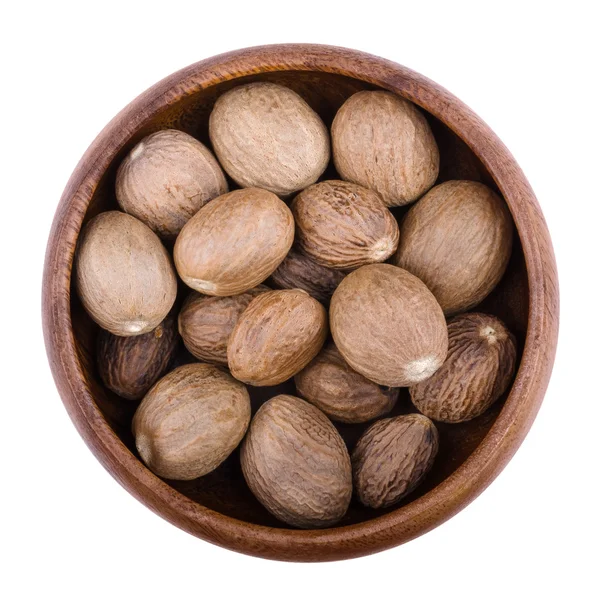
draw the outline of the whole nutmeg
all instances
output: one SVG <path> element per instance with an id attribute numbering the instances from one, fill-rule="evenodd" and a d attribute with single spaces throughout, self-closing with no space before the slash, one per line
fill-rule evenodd
<path id="1" fill-rule="evenodd" d="M 119 167 L 116 180 L 116 195 L 120 207 L 146 224 L 160 236 L 168 239 L 174 238 L 189 219 L 210 200 L 227 192 L 228 187 L 223 171 L 209 149 L 190 135 L 178 130 L 168 129 L 149 135 L 134 147 Z"/>
<path id="2" fill-rule="evenodd" d="M 447 329 L 443 313 L 434 296 L 420 280 L 403 269 L 387 264 L 366 265 L 346 276 L 333 294 L 330 309 L 330 325 L 333 338 L 338 350 L 353 369 L 378 384 L 394 387 L 408 386 L 428 378 L 440 367 L 446 358 L 448 341 Z"/>
<path id="3" fill-rule="evenodd" d="M 273 83 L 257 82 L 237 87 L 222 95 L 215 104 L 209 120 L 209 135 L 217 156 L 225 171 L 242 187 L 258 187 L 282 196 L 286 196 L 302 189 L 315 182 L 325 169 L 329 161 L 330 148 L 328 131 L 321 119 L 300 96 L 290 89 Z"/>
<path id="4" fill-rule="evenodd" d="M 433 188 L 409 210 L 401 224 L 400 244 L 392 262 L 419 277 L 435 295 L 446 315 L 464 311 L 478 304 L 493 290 L 505 272 L 512 251 L 513 227 L 511 216 L 503 200 L 484 184 L 468 181 L 449 181 Z"/>
<path id="5" fill-rule="evenodd" d="M 130 400 L 140 400 L 166 371 L 178 345 L 179 338 L 177 332 L 176 321 L 174 315 L 169 315 L 160 325 L 150 332 L 138 336 L 128 337 L 116 336 L 104 330 L 100 331 L 97 340 L 97 364 L 100 377 L 107 388 L 124 398 Z"/>
<path id="6" fill-rule="evenodd" d="M 325 305 L 329 304 L 332 294 L 344 277 L 344 273 L 318 264 L 302 252 L 292 247 L 286 257 L 269 278 L 273 287 L 288 289 L 301 289 L 307 292 L 314 298 Z"/>
<path id="7" fill-rule="evenodd" d="M 298 394 L 319 408 L 332 419 L 347 423 L 362 423 L 379 417 L 391 411 L 399 396 L 398 388 L 381 387 L 353 370 L 343 358 L 333 343 L 329 343 L 294 379 Z"/>
<path id="8" fill-rule="evenodd" d="M 256 386 L 276 385 L 285 381 L 304 368 L 318 353 L 323 345 L 327 336 L 327 313 L 322 305 L 301 289 L 267 291 L 254 298 L 240 317 L 230 337 L 227 352 L 229 368 L 233 376 L 241 381 Z"/>
<path id="9" fill-rule="evenodd" d="M 439 438 L 435 425 L 425 416 L 416 414 L 409 414 L 377 421 L 365 431 L 359 440 L 352 454 L 353 477 L 354 489 L 361 503 L 371 508 L 385 508 L 397 502 L 416 488 L 431 468 L 438 450 Z"/>
<path id="10" fill-rule="evenodd" d="M 430 378 L 410 388 L 411 399 L 418 410 L 430 418 L 441 422 L 456 423 L 470 420 L 484 413 L 506 390 L 515 372 L 516 358 L 516 346 L 514 337 L 500 320 L 493 316 L 477 313 L 459 315 L 448 322 L 449 351 L 446 360 L 440 369 Z"/>
<path id="11" fill-rule="evenodd" d="M 250 489 L 262 504 L 279 519 L 291 525 L 302 528 L 319 528 L 333 525 L 346 513 L 352 494 L 352 480 L 350 459 L 344 442 L 333 425 L 321 411 L 301 399 L 287 395 L 279 395 L 264 403 L 254 417 L 241 449 L 241 462 L 243 474 Z"/>
<path id="12" fill-rule="evenodd" d="M 242 313 L 256 296 L 270 290 L 262 285 L 235 296 L 225 297 L 212 297 L 193 292 L 187 298 L 179 314 L 178 321 L 178 328 L 187 349 L 195 357 L 202 361 L 227 366 L 227 347 L 229 339 L 234 327 Z"/>
<path id="13" fill-rule="evenodd" d="M 119 211 L 109 211 L 100 214 L 89 221 L 80 235 L 74 266 L 76 287 L 84 307 L 95 322 L 115 335 L 130 336 L 138 335 L 152 331 L 165 319 L 175 301 L 177 290 L 176 276 L 168 253 L 154 232 L 138 219 Z"/>
<path id="14" fill-rule="evenodd" d="M 335 167 L 342 178 L 377 191 L 388 206 L 401 206 L 416 200 L 435 183 L 439 169 L 439 151 L 431 129 L 424 116 L 414 104 L 394 94 L 384 91 L 361 91 L 351 96 L 338 111 L 332 125 L 332 142 Z"/>
<path id="15" fill-rule="evenodd" d="M 186 223 L 176 241 L 174 249 L 174 259 L 178 274 L 188 286 L 204 294 L 215 296 L 229 296 L 242 293 L 263 282 L 284 259 L 294 240 L 294 222 L 291 210 L 274 194 L 265 190 L 250 188 L 231 192 L 211 201 Z"/>
<path id="16" fill-rule="evenodd" d="M 298 194 L 290 206 L 296 223 L 296 240 L 299 248 L 316 262 L 328 267 L 340 269 L 350 269 L 371 263 L 382 262 L 394 253 L 398 245 L 399 229 L 395 218 L 382 201 L 377 193 L 355 184 L 342 181 L 333 180 L 318 183 Z"/>
<path id="17" fill-rule="evenodd" d="M 211 472 L 223 462 L 239 444 L 247 429 L 250 419 L 250 400 L 246 387 L 220 368 L 202 363 L 193 363 L 176 368 L 160 380 L 143 399 L 134 416 L 133 423 L 133 432 L 137 449 L 144 463 L 156 474 L 167 479 L 191 480 Z"/>

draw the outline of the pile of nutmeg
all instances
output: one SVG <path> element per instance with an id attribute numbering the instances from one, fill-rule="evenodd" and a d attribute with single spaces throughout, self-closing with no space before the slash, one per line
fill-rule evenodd
<path id="1" fill-rule="evenodd" d="M 75 284 L 84 307 L 100 328 L 97 355 L 99 374 L 107 387 L 127 400 L 140 401 L 132 423 L 138 455 L 153 472 L 166 479 L 191 480 L 215 470 L 241 442 L 241 467 L 248 486 L 261 503 L 280 520 L 299 528 L 331 526 L 345 515 L 353 493 L 362 504 L 376 508 L 391 506 L 413 490 L 426 476 L 438 452 L 438 434 L 434 421 L 458 423 L 481 415 L 505 392 L 514 374 L 516 358 L 515 338 L 495 316 L 465 312 L 479 304 L 501 280 L 511 254 L 513 226 L 506 204 L 493 190 L 478 182 L 450 181 L 434 186 L 439 172 L 439 150 L 427 120 L 411 102 L 386 91 L 360 91 L 340 107 L 329 131 L 317 113 L 293 90 L 270 83 L 252 83 L 231 89 L 219 97 L 209 118 L 211 150 L 186 133 L 168 128 L 143 138 L 128 154 L 117 172 L 116 195 L 121 211 L 102 212 L 88 222 L 81 233 L 74 266 Z M 297 395 L 275 395 L 252 416 L 248 386 L 272 386 L 293 379 Z M 357 424 L 372 421 L 350 453 L 332 421 Z M 408 387 L 416 412 L 386 419 L 398 399 L 399 387 Z M 180 336 L 190 354 L 199 360 L 170 370 Z M 341 180 L 319 181 L 331 159 Z M 399 223 L 389 208 L 414 203 Z M 176 300 L 179 289 L 187 289 L 182 306 Z M 240 187 L 230 192 L 228 180 Z"/>

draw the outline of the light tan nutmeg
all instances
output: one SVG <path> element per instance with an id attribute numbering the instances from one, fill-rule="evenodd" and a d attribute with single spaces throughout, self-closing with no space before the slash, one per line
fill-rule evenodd
<path id="1" fill-rule="evenodd" d="M 239 444 L 245 433 L 250 420 L 250 400 L 246 387 L 220 368 L 202 363 L 193 363 L 176 368 L 160 380 L 143 399 L 134 416 L 133 423 L 133 432 L 137 449 L 144 463 L 156 474 L 167 479 L 190 480 L 205 475 L 219 466 Z"/>
<path id="2" fill-rule="evenodd" d="M 377 421 L 365 431 L 359 440 L 352 454 L 353 478 L 355 492 L 362 504 L 374 508 L 384 508 L 396 503 L 416 488 L 431 468 L 438 450 L 439 438 L 436 427 L 427 417 L 417 414 L 409 414 Z"/>
<path id="3" fill-rule="evenodd" d="M 348 508 L 352 492 L 352 480 L 350 459 L 344 442 L 333 425 L 321 411 L 301 399 L 287 395 L 279 395 L 264 403 L 254 417 L 241 449 L 241 462 L 243 474 L 250 489 L 262 504 L 279 519 L 291 525 L 302 528 L 320 528 L 333 525 L 342 518 Z"/>
<path id="4" fill-rule="evenodd" d="M 268 287 L 261 285 L 235 296 L 223 297 L 212 297 L 193 292 L 188 296 L 179 314 L 178 321 L 178 328 L 187 349 L 195 357 L 202 361 L 227 366 L 227 347 L 230 335 L 240 316 L 254 298 L 260 294 L 269 291 Z"/>
<path id="5" fill-rule="evenodd" d="M 268 190 L 281 196 L 287 196 L 302 189 L 315 182 L 325 169 L 329 161 L 330 153 L 329 134 L 322 120 L 298 94 L 283 86 L 266 82 L 257 82 L 237 87 L 227 92 L 217 100 L 209 120 L 209 135 L 219 161 L 227 173 L 242 187 L 256 187 Z"/>
<path id="6" fill-rule="evenodd" d="M 408 386 L 430 377 L 442 364 L 446 358 L 448 341 L 447 329 L 443 313 L 435 298 L 421 281 L 403 269 L 387 264 L 365 265 L 346 276 L 333 295 L 330 307 L 330 325 L 333 338 L 338 350 L 353 369 L 378 384 L 393 387 Z"/>
<path id="7" fill-rule="evenodd" d="M 352 369 L 343 358 L 333 343 L 330 343 L 301 371 L 293 378 L 299 395 L 319 408 L 332 419 L 347 423 L 362 423 L 379 417 L 390 412 L 396 403 L 400 391 L 396 388 L 382 387 L 364 377 Z"/>
<path id="8" fill-rule="evenodd" d="M 484 184 L 468 181 L 449 181 L 434 187 L 409 210 L 401 224 L 400 244 L 392 262 L 419 277 L 435 295 L 447 316 L 467 310 L 477 305 L 493 290 L 505 272 L 512 251 L 513 225 L 508 208 L 502 199 Z"/>
<path id="9" fill-rule="evenodd" d="M 230 337 L 227 351 L 228 363 L 232 375 L 241 381 L 256 386 L 276 385 L 285 381 L 304 368 L 321 349 L 327 336 L 327 315 L 324 307 L 301 289 L 268 291 L 254 298 L 238 320 Z"/>
<path id="10" fill-rule="evenodd" d="M 274 194 L 265 190 L 250 188 L 231 192 L 213 200 L 188 221 L 177 238 L 174 249 L 174 259 L 178 274 L 189 287 L 204 294 L 215 296 L 229 296 L 242 293 L 263 282 L 284 259 L 294 240 L 294 222 L 292 214 L 287 205 Z"/>
<path id="11" fill-rule="evenodd" d="M 176 298 L 177 288 L 176 276 L 168 253 L 155 233 L 147 226 L 136 218 L 118 211 L 110 211 L 99 214 L 89 221 L 81 233 L 74 262 L 75 283 L 84 308 L 101 327 L 116 335 L 127 336 L 144 334 L 156 328 L 168 314 Z"/>
<path id="12" fill-rule="evenodd" d="M 210 200 L 227 192 L 228 187 L 223 171 L 209 149 L 193 137 L 181 131 L 169 129 L 148 135 L 134 147 L 119 167 L 116 180 L 116 194 L 119 205 L 123 210 L 144 222 L 160 236 L 169 239 L 175 238 L 185 223 L 203 206 Z"/>
<path id="13" fill-rule="evenodd" d="M 514 337 L 500 320 L 492 316 L 479 313 L 470 313 L 458 316 L 450 320 L 448 324 L 449 348 L 448 355 L 442 367 L 430 378 L 410 388 L 411 399 L 418 410 L 430 418 L 439 421 L 453 423 L 467 421 L 482 414 L 504 393 L 514 376 L 516 361 L 516 346 Z"/>
<path id="14" fill-rule="evenodd" d="M 414 104 L 388 91 L 361 91 L 351 96 L 338 111 L 332 125 L 333 158 L 337 171 L 344 180 L 351 181 L 378 192 L 388 206 L 400 206 L 416 200 L 435 183 L 439 169 L 439 151 L 431 129 L 424 116 Z"/>
<path id="15" fill-rule="evenodd" d="M 323 304 L 328 305 L 333 293 L 344 277 L 346 273 L 320 265 L 296 248 L 292 247 L 284 260 L 272 274 L 269 281 L 275 288 L 291 289 L 296 288 L 304 290 L 317 300 Z"/>
<path id="16" fill-rule="evenodd" d="M 394 253 L 398 245 L 399 229 L 396 220 L 376 192 L 349 182 L 333 180 L 318 183 L 301 192 L 292 202 L 291 208 L 296 224 L 296 241 L 300 249 L 318 263 L 331 268 L 344 269 L 352 269 L 366 264 L 383 262 Z"/>

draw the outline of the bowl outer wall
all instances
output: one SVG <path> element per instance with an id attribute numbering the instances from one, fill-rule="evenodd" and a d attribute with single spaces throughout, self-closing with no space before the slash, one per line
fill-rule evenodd
<path id="1" fill-rule="evenodd" d="M 548 229 L 532 189 L 510 152 L 481 119 L 444 88 L 407 68 L 387 60 L 358 51 L 322 45 L 288 44 L 247 48 L 206 59 L 174 73 L 147 90 L 125 108 L 103 129 L 79 162 L 64 191 L 54 218 L 46 252 L 42 296 L 43 324 L 47 354 L 57 387 L 70 417 L 89 448 L 119 483 L 157 514 L 195 536 L 227 548 L 255 556 L 288 561 L 322 561 L 344 559 L 365 555 L 399 545 L 432 529 L 460 511 L 489 485 L 516 452 L 537 414 L 549 380 L 555 354 L 558 333 L 559 301 L 556 265 Z M 385 515 L 359 524 L 321 530 L 294 530 L 261 526 L 231 518 L 199 505 L 160 480 L 131 453 L 112 430 L 95 403 L 78 360 L 70 315 L 70 279 L 75 247 L 84 216 L 100 178 L 119 150 L 142 125 L 170 104 L 220 82 L 262 72 L 291 70 L 321 71 L 349 76 L 400 94 L 434 115 L 465 141 L 489 171 L 509 205 L 521 240 L 527 266 L 530 301 L 527 334 L 521 363 L 513 387 L 495 423 L 475 451 L 454 473 L 431 491 L 407 505 Z"/>

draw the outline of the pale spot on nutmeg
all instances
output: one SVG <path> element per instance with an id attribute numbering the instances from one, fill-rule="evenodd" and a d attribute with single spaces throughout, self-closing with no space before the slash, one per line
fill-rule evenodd
<path id="1" fill-rule="evenodd" d="M 142 155 L 145 147 L 143 142 L 140 142 L 140 143 L 136 145 L 129 155 L 131 160 L 135 160 L 137 158 Z"/>
<path id="2" fill-rule="evenodd" d="M 441 366 L 442 362 L 438 357 L 431 355 L 411 362 L 406 365 L 405 371 L 406 377 L 416 383 L 426 380 L 437 371 L 437 369 Z"/>

